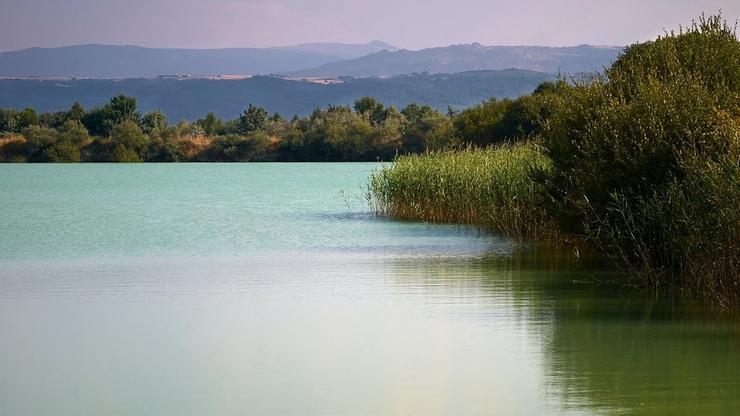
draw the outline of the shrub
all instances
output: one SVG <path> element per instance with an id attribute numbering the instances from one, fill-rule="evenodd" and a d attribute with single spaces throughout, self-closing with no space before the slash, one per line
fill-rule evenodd
<path id="1" fill-rule="evenodd" d="M 655 41 L 631 46 L 602 79 L 569 89 L 554 105 L 543 133 L 544 143 L 555 169 L 547 185 L 557 222 L 567 231 L 582 233 L 626 266 L 643 270 L 651 286 L 675 285 L 718 298 L 718 293 L 738 293 L 738 279 L 734 271 L 738 263 L 738 203 L 737 167 L 740 160 L 740 95 L 740 45 L 733 31 L 717 17 L 711 17 L 678 34 L 669 34 Z"/>

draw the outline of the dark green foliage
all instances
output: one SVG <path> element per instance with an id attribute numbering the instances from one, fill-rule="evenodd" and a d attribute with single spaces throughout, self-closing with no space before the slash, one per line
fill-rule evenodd
<path id="1" fill-rule="evenodd" d="M 504 141 L 504 137 L 500 133 L 501 123 L 508 107 L 512 103 L 508 100 L 499 101 L 493 97 L 487 101 L 476 106 L 464 110 L 455 117 L 454 124 L 458 136 L 462 138 L 467 142 L 481 146 Z"/>
<path id="2" fill-rule="evenodd" d="M 381 124 L 388 116 L 390 110 L 385 108 L 383 104 L 379 102 L 374 98 L 370 97 L 363 97 L 363 98 L 356 100 L 353 107 L 356 112 L 361 114 L 367 116 L 372 124 Z"/>
<path id="3" fill-rule="evenodd" d="M 435 150 L 439 150 L 452 147 L 455 143 L 453 135 L 452 123 L 449 118 L 429 106 L 422 106 L 415 104 L 410 104 L 401 111 L 406 120 L 402 132 L 402 137 L 403 151 L 407 153 L 415 153 L 422 152 L 428 149 Z"/>
<path id="4" fill-rule="evenodd" d="M 254 160 L 263 155 L 270 145 L 270 139 L 264 133 L 258 132 L 248 136 L 228 135 L 217 138 L 205 156 L 207 160 L 230 162 L 245 162 Z"/>
<path id="5" fill-rule="evenodd" d="M 628 99 L 640 94 L 641 85 L 647 80 L 655 80 L 668 83 L 698 83 L 708 90 L 722 108 L 737 107 L 740 99 L 740 46 L 735 31 L 725 23 L 720 15 L 707 17 L 702 16 L 698 22 L 694 22 L 687 28 L 682 28 L 679 33 L 668 33 L 654 41 L 632 45 L 625 52 L 605 74 L 610 81 L 609 86 L 612 91 Z"/>
<path id="6" fill-rule="evenodd" d="M 534 95 L 551 94 L 560 94 L 568 90 L 569 85 L 564 80 L 560 79 L 555 81 L 546 81 L 538 85 L 535 89 L 532 94 Z"/>
<path id="7" fill-rule="evenodd" d="M 17 115 L 16 122 L 16 129 L 21 130 L 31 126 L 39 124 L 39 118 L 35 110 L 31 108 L 26 108 Z"/>
<path id="8" fill-rule="evenodd" d="M 250 104 L 247 110 L 239 117 L 238 124 L 238 131 L 242 134 L 249 134 L 260 130 L 264 130 L 270 120 L 268 112 L 263 108 Z"/>
<path id="9" fill-rule="evenodd" d="M 136 98 L 123 95 L 119 95 L 111 99 L 109 103 L 100 108 L 93 109 L 84 116 L 82 121 L 90 133 L 96 135 L 106 135 L 110 133 L 114 126 L 129 121 L 139 123 L 140 119 L 140 114 L 137 109 L 137 103 Z"/>
<path id="10" fill-rule="evenodd" d="M 19 112 L 14 110 L 8 109 L 0 109 L 0 133 L 13 133 L 18 132 L 18 118 Z"/>
<path id="11" fill-rule="evenodd" d="M 740 189 L 738 171 L 740 158 L 740 45 L 733 30 L 715 16 L 696 23 L 678 34 L 671 33 L 652 42 L 631 46 L 602 79 L 571 89 L 556 106 L 543 136 L 557 172 L 550 187 L 555 213 L 563 226 L 570 231 L 582 233 L 625 265 L 648 271 L 650 286 L 675 285 L 708 296 L 725 304 L 736 301 L 740 290 L 737 274 L 740 252 L 739 210 Z"/>
<path id="12" fill-rule="evenodd" d="M 25 154 L 29 161 L 37 161 L 42 162 L 47 161 L 44 155 L 45 149 L 57 142 L 59 134 L 56 130 L 49 128 L 34 125 L 24 129 L 22 134 L 25 139 Z"/>
<path id="13" fill-rule="evenodd" d="M 215 136 L 222 133 L 224 128 L 224 124 L 222 120 L 217 117 L 214 113 L 210 112 L 205 117 L 197 120 L 195 124 L 201 127 L 206 135 L 211 136 Z"/>
<path id="14" fill-rule="evenodd" d="M 522 140 L 540 135 L 545 123 L 549 118 L 555 101 L 569 90 L 570 86 L 563 80 L 544 82 L 537 87 L 532 95 L 523 96 L 513 100 L 498 100 L 494 98 L 456 114 L 450 114 L 453 119 L 457 137 L 467 143 L 479 146 Z"/>
<path id="15" fill-rule="evenodd" d="M 86 113 L 83 107 L 79 102 L 75 102 L 72 106 L 68 112 L 67 119 L 80 122 L 82 121 Z"/>
<path id="16" fill-rule="evenodd" d="M 87 130 L 81 122 L 74 120 L 68 120 L 59 130 L 60 135 L 59 137 L 59 141 L 64 141 L 72 143 L 78 146 L 81 146 L 90 140 Z"/>
<path id="17" fill-rule="evenodd" d="M 127 120 L 113 127 L 110 136 L 110 140 L 114 147 L 110 162 L 142 162 L 150 139 L 143 133 L 138 124 L 131 120 Z"/>
<path id="18" fill-rule="evenodd" d="M 43 153 L 43 157 L 46 161 L 54 163 L 70 163 L 79 162 L 81 158 L 80 155 L 80 148 L 70 141 L 59 141 L 44 149 Z"/>
<path id="19" fill-rule="evenodd" d="M 160 132 L 167 128 L 167 121 L 164 113 L 159 110 L 155 110 L 148 113 L 142 118 L 141 125 L 143 131 L 148 134 L 152 132 Z"/>

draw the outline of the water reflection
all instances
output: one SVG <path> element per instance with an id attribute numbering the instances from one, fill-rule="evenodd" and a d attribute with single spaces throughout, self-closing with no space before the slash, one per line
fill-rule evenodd
<path id="1" fill-rule="evenodd" d="M 118 259 L 7 265 L 0 280 L 0 325 L 5 335 L 0 343 L 0 409 L 3 414 L 74 414 L 92 409 L 135 409 L 128 401 L 141 402 L 164 413 L 341 414 L 616 414 L 736 414 L 740 403 L 739 370 L 740 331 L 734 320 L 707 319 L 616 289 L 593 284 L 593 276 L 609 276 L 599 263 L 573 257 L 553 248 L 533 248 L 479 257 L 395 256 L 344 253 L 230 259 Z M 108 399 L 75 400 L 76 392 L 88 390 Z M 205 401 L 177 400 L 172 397 L 202 397 Z"/>
<path id="2" fill-rule="evenodd" d="M 528 344 L 541 347 L 544 382 L 549 408 L 559 413 L 582 412 L 586 414 L 738 414 L 740 410 L 740 325 L 734 317 L 718 315 L 704 307 L 687 305 L 680 299 L 668 297 L 658 299 L 616 286 L 603 285 L 604 281 L 618 276 L 602 258 L 576 258 L 565 249 L 533 246 L 506 256 L 494 256 L 481 259 L 426 264 L 423 272 L 398 274 L 404 278 L 419 279 L 436 296 L 443 290 L 448 295 L 464 289 L 461 298 L 476 299 L 478 312 L 490 308 L 490 315 L 506 314 L 527 332 Z M 471 286 L 475 286 L 481 293 L 471 297 Z"/>

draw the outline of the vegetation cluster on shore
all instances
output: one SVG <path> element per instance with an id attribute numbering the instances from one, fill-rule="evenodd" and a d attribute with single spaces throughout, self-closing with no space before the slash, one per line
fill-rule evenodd
<path id="1" fill-rule="evenodd" d="M 376 171 L 370 181 L 370 194 L 379 213 L 399 218 L 474 223 L 517 237 L 540 238 L 568 235 L 586 240 L 640 277 L 634 282 L 651 289 L 671 288 L 724 305 L 740 303 L 740 44 L 733 28 L 714 15 L 676 33 L 668 33 L 654 41 L 633 45 L 600 77 L 584 82 L 554 84 L 550 93 L 530 96 L 511 105 L 529 102 L 531 119 L 520 121 L 521 132 L 506 133 L 507 142 L 483 149 L 479 147 L 400 157 L 393 164 Z M 497 128 L 494 106 L 482 105 L 457 117 L 470 119 L 469 141 L 478 145 Z"/>

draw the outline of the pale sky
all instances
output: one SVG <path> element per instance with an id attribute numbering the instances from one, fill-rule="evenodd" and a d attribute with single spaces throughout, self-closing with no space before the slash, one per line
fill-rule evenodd
<path id="1" fill-rule="evenodd" d="M 653 38 L 663 32 L 689 23 L 703 12 L 711 15 L 722 8 L 724 17 L 733 24 L 740 16 L 740 0 L 564 0 L 548 1 L 524 0 L 161 0 L 0 0 L 0 52 L 36 46 L 58 46 L 87 43 L 128 44 L 153 47 L 217 48 L 226 47 L 259 47 L 287 45 L 310 42 L 333 42 L 362 43 L 376 39 L 409 49 L 477 42 L 488 45 L 542 45 L 549 46 L 587 44 L 608 45 L 624 45 Z"/>

